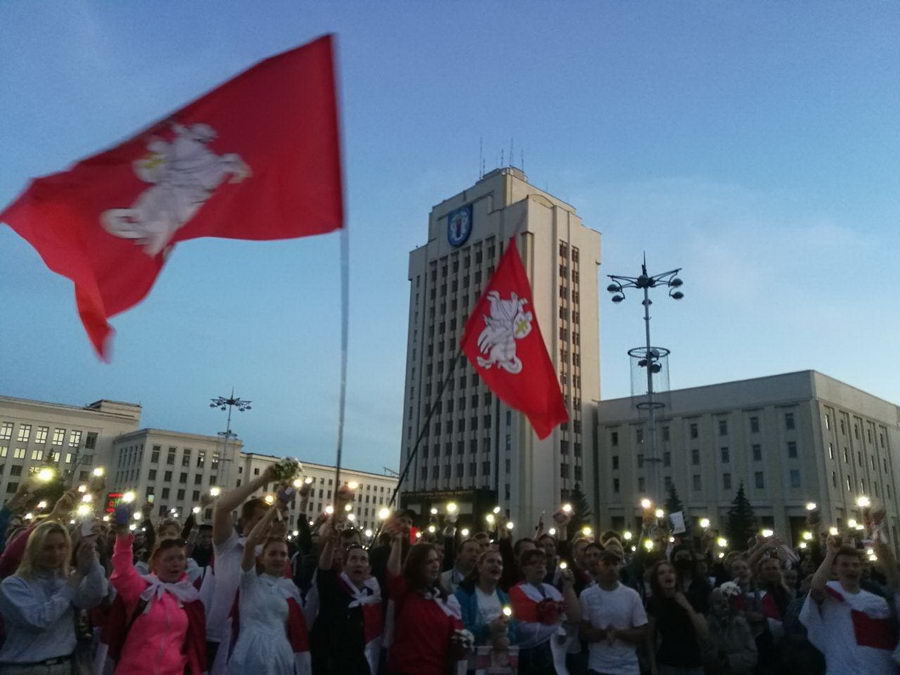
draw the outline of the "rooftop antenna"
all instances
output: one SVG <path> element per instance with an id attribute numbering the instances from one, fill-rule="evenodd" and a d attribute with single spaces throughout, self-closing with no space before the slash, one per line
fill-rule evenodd
<path id="1" fill-rule="evenodd" d="M 511 137 L 510 146 L 510 151 L 509 156 L 510 160 L 510 166 L 512 166 L 514 161 L 514 139 L 515 138 Z"/>
<path id="2" fill-rule="evenodd" d="M 500 161 L 500 168 L 502 168 L 505 166 L 504 159 L 504 149 L 501 148 Z"/>
<path id="3" fill-rule="evenodd" d="M 483 144 L 483 137 L 480 137 L 479 146 L 479 180 L 484 177 L 484 167 Z"/>

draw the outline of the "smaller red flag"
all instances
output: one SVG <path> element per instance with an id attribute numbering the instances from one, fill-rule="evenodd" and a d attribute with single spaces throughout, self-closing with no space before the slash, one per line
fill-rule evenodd
<path id="1" fill-rule="evenodd" d="M 544 343 L 534 310 L 531 288 L 514 239 L 511 238 L 496 270 L 468 319 L 461 342 L 461 348 L 486 385 L 507 405 L 525 414 L 540 439 L 547 437 L 555 426 L 569 420 L 556 372 Z"/>

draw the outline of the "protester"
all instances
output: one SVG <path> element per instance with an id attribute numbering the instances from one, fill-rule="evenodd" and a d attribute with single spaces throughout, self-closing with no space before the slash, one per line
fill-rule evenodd
<path id="1" fill-rule="evenodd" d="M 752 675 L 757 665 L 757 648 L 752 632 L 745 618 L 737 612 L 729 595 L 721 588 L 715 588 L 710 595 L 710 608 L 708 618 L 708 624 L 710 644 L 707 668 L 709 675 Z"/>
<path id="2" fill-rule="evenodd" d="M 466 539 L 460 545 L 452 568 L 441 573 L 440 584 L 445 594 L 452 595 L 463 581 L 472 573 L 479 558 L 481 549 L 477 541 L 473 539 Z"/>
<path id="3" fill-rule="evenodd" d="M 487 551 L 479 556 L 476 566 L 468 578 L 461 583 L 455 593 L 456 598 L 461 608 L 461 617 L 466 629 L 473 633 L 475 645 L 489 645 L 497 649 L 507 648 L 516 642 L 516 625 L 503 610 L 510 610 L 510 600 L 508 595 L 498 587 L 502 575 L 503 563 L 501 553 L 494 551 Z"/>
<path id="4" fill-rule="evenodd" d="M 455 598 L 444 595 L 438 584 L 440 566 L 437 552 L 431 544 L 417 544 L 411 547 L 404 563 L 401 554 L 409 534 L 398 526 L 391 534 L 391 549 L 386 568 L 390 586 L 391 598 L 395 604 L 395 627 L 393 643 L 389 651 L 389 669 L 391 673 L 406 675 L 445 675 L 449 665 L 458 656 L 455 642 L 459 643 L 458 632 L 463 629 L 459 605 Z"/>
<path id="5" fill-rule="evenodd" d="M 316 576 L 316 585 L 320 607 L 317 618 L 310 634 L 313 672 L 317 675 L 373 675 L 377 672 L 383 633 L 382 595 L 379 583 L 371 574 L 368 552 L 358 544 L 351 544 L 345 552 L 342 572 L 338 573 L 339 567 L 335 567 L 335 549 L 339 548 L 340 532 L 329 521 L 322 543 Z"/>
<path id="6" fill-rule="evenodd" d="M 523 675 L 539 674 L 553 671 L 554 658 L 552 640 L 559 638 L 565 643 L 566 639 L 565 621 L 577 626 L 581 618 L 581 611 L 573 588 L 575 579 L 569 569 L 561 577 L 563 589 L 562 593 L 552 586 L 543 582 L 547 571 L 547 558 L 543 550 L 533 549 L 522 553 L 520 564 L 525 579 L 511 589 L 510 594 L 514 614 L 518 621 L 517 629 L 519 650 L 519 672 Z"/>
<path id="7" fill-rule="evenodd" d="M 266 513 L 268 507 L 262 499 L 248 499 L 255 491 L 276 480 L 277 469 L 271 464 L 260 476 L 220 496 L 215 504 L 213 514 L 213 545 L 215 561 L 215 586 L 207 616 L 207 653 L 211 675 L 219 675 L 225 672 L 228 648 L 231 639 L 231 612 L 234 605 L 241 575 L 241 565 L 246 536 Z M 241 509 L 236 529 L 232 517 L 232 511 Z"/>
<path id="8" fill-rule="evenodd" d="M 829 536 L 826 543 L 826 555 L 812 578 L 809 594 L 799 616 L 806 628 L 810 642 L 824 654 L 828 675 L 863 673 L 867 675 L 892 674 L 897 673 L 897 665 L 891 657 L 897 641 L 895 629 L 890 620 L 891 614 L 890 607 L 885 599 L 860 587 L 862 562 L 858 549 L 843 545 L 837 537 Z M 838 578 L 829 582 L 832 573 Z"/>
<path id="9" fill-rule="evenodd" d="M 133 536 L 127 532 L 128 512 L 119 507 L 117 518 L 118 531 L 113 557 L 113 573 L 110 580 L 117 593 L 117 602 L 122 604 L 122 613 L 112 611 L 104 639 L 109 643 L 109 656 L 116 662 L 115 673 L 124 675 L 150 673 L 157 675 L 180 675 L 186 672 L 196 675 L 206 672 L 205 635 L 205 615 L 198 591 L 186 577 L 186 555 L 184 542 L 179 539 L 161 539 L 150 556 L 151 575 L 143 576 L 135 568 L 132 548 Z"/>
<path id="10" fill-rule="evenodd" d="M 667 561 L 658 561 L 651 570 L 650 581 L 652 596 L 648 602 L 646 610 L 649 617 L 649 635 L 651 674 L 656 675 L 703 675 L 703 663 L 700 644 L 708 638 L 707 624 L 703 615 L 696 611 L 680 587 L 675 567 Z"/>
<path id="11" fill-rule="evenodd" d="M 76 626 L 76 611 L 97 606 L 107 591 L 104 571 L 97 560 L 94 544 L 90 539 L 82 540 L 75 552 L 75 568 L 70 571 L 69 563 L 72 552 L 71 540 L 67 530 L 56 521 L 45 521 L 34 528 L 28 536 L 21 562 L 13 575 L 5 578 L 0 586 L 0 608 L 6 633 L 0 653 L 0 674 L 15 675 L 38 672 L 48 675 L 68 675 L 73 668 L 72 659 L 77 645 Z"/>
<path id="12" fill-rule="evenodd" d="M 580 595 L 582 621 L 580 635 L 589 645 L 588 669 L 597 673 L 623 675 L 639 675 L 639 664 L 635 647 L 645 639 L 648 621 L 641 599 L 636 591 L 619 583 L 619 573 L 622 561 L 614 551 L 603 551 L 599 558 L 596 584 L 585 589 Z"/>
<path id="13" fill-rule="evenodd" d="M 228 674 L 305 675 L 311 672 L 307 633 L 302 611 L 302 601 L 298 590 L 291 579 L 285 576 L 289 559 L 286 542 L 282 538 L 269 536 L 279 511 L 272 507 L 254 526 L 244 544 L 242 555 L 237 628 L 237 638 L 228 665 Z M 262 571 L 257 573 L 257 546 L 262 548 L 259 560 Z"/>

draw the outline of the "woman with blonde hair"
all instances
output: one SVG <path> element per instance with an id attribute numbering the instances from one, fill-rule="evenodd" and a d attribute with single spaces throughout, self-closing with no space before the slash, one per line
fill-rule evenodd
<path id="1" fill-rule="evenodd" d="M 75 609 L 89 609 L 99 604 L 106 593 L 106 581 L 103 569 L 98 562 L 92 537 L 83 539 L 76 548 L 74 570 L 70 571 L 71 539 L 65 527 L 54 521 L 45 521 L 34 528 L 29 535 L 22 560 L 15 573 L 0 584 L 0 608 L 6 631 L 6 638 L 0 653 L 0 675 L 15 675 L 34 672 L 38 669 L 46 675 L 68 675 L 72 669 L 72 656 L 77 644 L 75 629 Z"/>

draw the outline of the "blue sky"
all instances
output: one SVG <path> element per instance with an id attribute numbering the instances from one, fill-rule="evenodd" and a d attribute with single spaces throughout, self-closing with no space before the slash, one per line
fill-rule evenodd
<path id="1" fill-rule="evenodd" d="M 338 34 L 351 251 L 351 342 L 345 464 L 370 471 L 396 465 L 399 449 L 408 293 L 407 253 L 425 240 L 429 209 L 477 180 L 480 138 L 491 169 L 512 141 L 531 181 L 574 205 L 586 224 L 603 233 L 603 273 L 635 274 L 644 249 L 652 272 L 683 266 L 686 299 L 677 304 L 661 297 L 654 307 L 654 341 L 671 349 L 671 385 L 678 388 L 812 367 L 891 401 L 900 402 L 900 380 L 892 351 L 900 340 L 897 277 L 900 201 L 900 6 L 888 3 L 720 2 L 317 2 L 55 3 L 9 0 L 0 5 L 0 204 L 10 202 L 30 177 L 54 172 L 127 136 L 257 61 L 328 31 Z M 205 239 L 180 244 L 146 302 L 117 318 L 112 365 L 95 358 L 75 312 L 71 283 L 47 271 L 30 246 L 0 225 L 0 304 L 4 327 L 0 357 L 0 394 L 81 404 L 103 397 L 143 403 L 145 425 L 202 433 L 223 430 L 225 414 L 208 408 L 207 399 L 234 389 L 255 406 L 233 425 L 250 449 L 330 464 L 335 448 L 339 357 L 338 236 L 263 243 Z M 611 305 L 603 292 L 601 311 L 601 379 L 604 399 L 630 394 L 627 349 L 643 340 L 638 302 Z"/>

